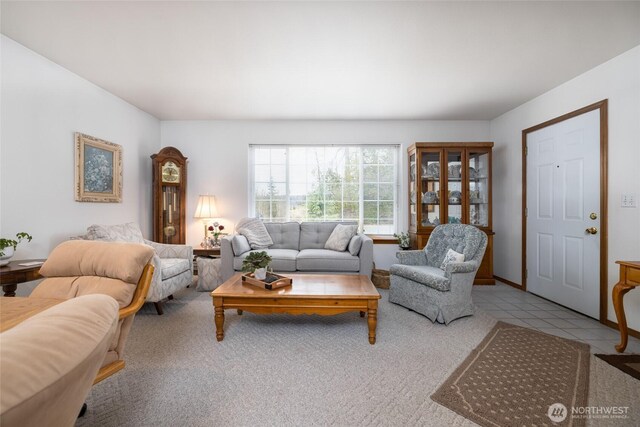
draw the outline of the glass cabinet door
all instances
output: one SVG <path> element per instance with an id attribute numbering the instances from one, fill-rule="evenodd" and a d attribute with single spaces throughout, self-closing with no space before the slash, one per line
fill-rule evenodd
<path id="1" fill-rule="evenodd" d="M 418 171 L 421 177 L 421 186 L 420 227 L 434 227 L 442 222 L 441 213 L 441 184 L 440 180 L 441 176 L 441 155 L 439 150 L 437 151 L 421 151 L 420 168 Z"/>
<path id="2" fill-rule="evenodd" d="M 462 168 L 463 162 L 463 155 L 462 151 L 446 151 L 447 183 L 447 190 L 446 194 L 447 200 L 447 223 L 454 224 L 463 223 L 463 190 L 462 186 L 463 180 L 463 172 Z"/>
<path id="3" fill-rule="evenodd" d="M 418 189 L 417 182 L 418 176 L 417 174 L 416 153 L 414 152 L 409 155 L 409 229 L 416 230 L 417 226 L 417 193 Z"/>
<path id="4" fill-rule="evenodd" d="M 469 186 L 468 190 L 469 208 L 469 223 L 481 227 L 488 227 L 490 214 L 489 209 L 489 184 L 490 156 L 489 152 L 477 152 L 469 151 L 469 158 L 468 176 Z"/>

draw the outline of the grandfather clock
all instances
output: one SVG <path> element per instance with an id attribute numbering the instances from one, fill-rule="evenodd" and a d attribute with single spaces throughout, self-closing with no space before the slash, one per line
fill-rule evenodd
<path id="1" fill-rule="evenodd" d="M 186 202 L 187 160 L 178 149 L 171 147 L 164 147 L 159 153 L 151 155 L 153 171 L 153 240 L 160 243 L 175 244 L 185 244 L 186 238 Z"/>

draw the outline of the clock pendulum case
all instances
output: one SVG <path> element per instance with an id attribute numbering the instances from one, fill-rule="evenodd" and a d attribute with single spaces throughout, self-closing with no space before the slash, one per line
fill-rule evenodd
<path id="1" fill-rule="evenodd" d="M 187 160 L 178 149 L 171 147 L 165 147 L 159 153 L 151 155 L 153 175 L 153 240 L 160 243 L 175 244 L 185 244 L 186 238 L 186 206 Z"/>

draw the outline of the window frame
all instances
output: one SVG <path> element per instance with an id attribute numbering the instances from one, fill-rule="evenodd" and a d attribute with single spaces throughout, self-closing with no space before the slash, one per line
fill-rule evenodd
<path id="1" fill-rule="evenodd" d="M 253 217 L 259 216 L 256 207 L 256 166 L 260 164 L 256 162 L 256 150 L 261 148 L 268 149 L 285 149 L 285 193 L 286 209 L 284 221 L 297 221 L 290 218 L 291 200 L 291 172 L 292 168 L 290 150 L 294 148 L 303 148 L 307 149 L 335 147 L 342 148 L 356 148 L 360 151 L 358 165 L 359 171 L 358 188 L 359 208 L 357 221 L 360 227 L 364 227 L 365 233 L 377 236 L 384 240 L 387 237 L 391 236 L 401 228 L 401 189 L 402 157 L 401 144 L 393 143 L 379 144 L 249 144 L 248 155 L 248 216 Z M 389 234 L 376 232 L 367 233 L 367 227 L 364 223 L 364 172 L 365 164 L 362 154 L 365 148 L 391 148 L 394 157 L 392 161 L 393 169 L 393 231 Z M 273 199 L 270 199 L 269 215 L 271 220 L 273 217 Z M 343 183 L 341 204 L 344 204 L 344 185 Z M 380 221 L 380 210 L 375 220 Z M 378 194 L 378 210 L 380 205 L 379 192 Z M 326 187 L 322 196 L 326 197 Z M 268 164 L 273 165 L 270 158 Z M 377 184 L 380 185 L 379 174 Z M 375 226 L 380 228 L 380 223 Z"/>

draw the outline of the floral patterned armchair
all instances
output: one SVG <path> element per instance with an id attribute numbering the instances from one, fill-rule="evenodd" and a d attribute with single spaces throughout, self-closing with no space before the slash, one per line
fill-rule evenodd
<path id="1" fill-rule="evenodd" d="M 487 235 L 475 226 L 462 224 L 446 224 L 435 227 L 424 250 L 403 251 L 396 254 L 401 264 L 395 264 L 390 267 L 390 282 L 389 301 L 404 306 L 429 318 L 432 322 L 449 323 L 455 319 L 474 314 L 474 309 L 471 294 L 474 279 L 483 257 L 487 244 Z M 440 269 L 449 249 L 464 254 L 464 262 L 453 262 L 446 265 L 445 269 Z"/>

